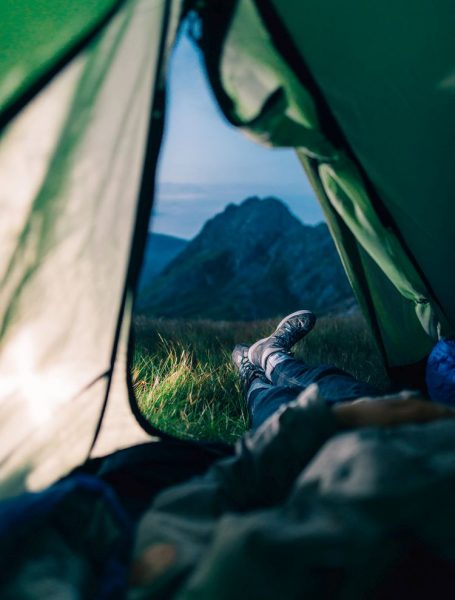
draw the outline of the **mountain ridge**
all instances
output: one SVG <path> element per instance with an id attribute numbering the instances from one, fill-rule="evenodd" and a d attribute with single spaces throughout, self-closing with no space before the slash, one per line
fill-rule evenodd
<path id="1" fill-rule="evenodd" d="M 151 281 L 160 274 L 171 261 L 185 248 L 189 241 L 181 238 L 165 234 L 155 233 L 149 233 L 148 235 L 139 282 L 139 300 L 143 290 L 147 288 Z"/>
<path id="2" fill-rule="evenodd" d="M 279 316 L 303 307 L 312 309 L 320 313 L 347 310 L 356 304 L 327 227 L 324 223 L 312 226 L 301 223 L 279 199 L 250 197 L 238 205 L 231 204 L 205 223 L 199 234 L 184 247 L 164 268 L 154 280 L 152 286 L 144 288 L 139 304 L 140 311 L 156 317 L 207 318 L 219 320 L 252 320 Z"/>

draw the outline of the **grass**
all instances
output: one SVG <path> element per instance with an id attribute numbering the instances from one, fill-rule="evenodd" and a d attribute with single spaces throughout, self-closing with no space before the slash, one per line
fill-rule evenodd
<path id="1" fill-rule="evenodd" d="M 231 442 L 238 438 L 247 428 L 248 420 L 237 374 L 229 358 L 235 343 L 251 343 L 273 331 L 279 319 L 251 322 L 153 320 L 138 316 L 135 321 L 137 340 L 133 372 L 133 381 L 140 408 L 147 419 L 160 429 L 178 436 L 194 439 L 221 440 Z M 388 383 L 379 353 L 363 319 L 358 315 L 338 317 L 326 317 L 319 320 L 314 331 L 297 346 L 295 354 L 311 364 L 326 363 L 335 364 L 358 377 L 385 389 Z"/>

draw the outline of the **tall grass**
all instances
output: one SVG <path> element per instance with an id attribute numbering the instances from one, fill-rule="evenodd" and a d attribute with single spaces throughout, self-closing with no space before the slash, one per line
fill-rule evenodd
<path id="1" fill-rule="evenodd" d="M 248 419 L 237 373 L 230 360 L 231 349 L 238 343 L 250 344 L 272 332 L 279 319 L 253 322 L 240 322 L 155 320 L 139 317 L 135 320 L 137 341 L 133 372 L 133 379 L 140 408 L 147 419 L 164 431 L 183 437 L 202 439 L 233 441 L 243 433 L 248 425 Z M 328 363 L 338 366 L 365 380 L 385 389 L 388 383 L 379 353 L 363 319 L 358 315 L 339 317 L 325 317 L 318 322 L 314 331 L 296 347 L 296 355 L 311 364 Z"/>

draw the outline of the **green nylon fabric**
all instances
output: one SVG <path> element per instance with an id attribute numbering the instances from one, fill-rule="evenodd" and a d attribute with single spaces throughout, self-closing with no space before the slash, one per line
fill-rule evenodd
<path id="1" fill-rule="evenodd" d="M 0 495 L 16 493 L 24 487 L 37 490 L 87 459 L 103 407 L 116 329 L 121 317 L 122 302 L 135 229 L 138 200 L 158 62 L 166 4 L 159 0 L 139 0 L 127 3 L 98 38 L 38 95 L 8 127 L 0 143 L 0 212 L 10 217 L 0 222 L 0 232 L 5 242 L 0 260 L 0 440 Z M 128 404 L 125 387 L 121 388 L 122 399 Z M 125 354 L 124 346 L 116 355 Z"/>
<path id="2" fill-rule="evenodd" d="M 388 364 L 393 367 L 417 362 L 423 359 L 431 349 L 433 342 L 426 334 L 416 316 L 415 304 L 402 296 L 371 257 L 362 247 L 330 201 L 321 182 L 317 169 L 312 169 L 308 159 L 303 152 L 297 151 L 298 156 L 317 195 L 349 280 L 364 314 L 372 329 Z"/>
<path id="3" fill-rule="evenodd" d="M 332 158 L 337 155 L 332 146 L 319 131 L 318 119 L 312 97 L 298 81 L 297 77 L 275 50 L 252 1 L 242 0 L 238 4 L 225 42 L 220 64 L 224 89 L 235 103 L 236 119 L 244 123 L 250 133 L 258 142 L 276 146 L 304 146 L 309 155 L 324 158 Z"/>
<path id="4" fill-rule="evenodd" d="M 331 0 L 320 4 L 304 0 L 297 6 L 292 1 L 271 1 L 318 85 L 357 159 L 363 168 L 406 246 L 406 251 L 418 267 L 434 300 L 434 308 L 439 317 L 442 334 L 453 335 L 455 322 L 455 255 L 452 251 L 455 218 L 453 157 L 455 153 L 454 75 L 455 71 L 455 9 L 451 0 L 424 1 L 417 5 L 406 0 L 399 0 L 388 6 L 354 0 L 341 3 Z M 416 309 L 424 326 L 431 327 L 426 308 L 422 305 Z"/>
<path id="5" fill-rule="evenodd" d="M 377 213 L 367 191 L 361 174 L 354 163 L 343 150 L 337 150 L 322 133 L 314 100 L 299 78 L 302 74 L 281 56 L 274 46 L 272 36 L 267 27 L 274 27 L 273 23 L 264 23 L 252 0 L 240 0 L 236 6 L 220 59 L 220 73 L 223 86 L 233 102 L 236 120 L 241 123 L 248 134 L 269 145 L 292 146 L 320 163 L 320 177 L 326 196 L 357 242 L 374 261 L 403 298 L 403 302 L 390 302 L 395 308 L 386 308 L 383 302 L 377 301 L 375 311 L 383 312 L 375 318 L 390 341 L 386 350 L 389 364 L 406 364 L 424 356 L 431 344 L 439 335 L 451 335 L 453 326 L 447 318 L 447 306 L 441 307 L 441 300 L 427 284 L 413 261 L 415 257 Z M 303 33 L 309 28 L 306 23 L 307 3 L 276 2 L 276 8 L 305 59 L 315 48 L 309 49 Z M 335 81 L 338 70 L 338 51 L 330 37 L 318 36 L 318 69 L 329 72 Z M 406 351 L 401 344 L 393 342 L 398 336 L 389 335 L 402 318 L 405 313 L 412 350 Z M 330 14 L 333 2 L 324 6 L 312 4 L 313 28 L 325 29 L 324 16 Z M 389 133 L 387 147 L 369 164 L 374 174 L 383 156 L 390 162 L 394 160 L 394 143 Z M 341 109 L 353 90 L 339 87 L 330 97 Z M 373 100 L 366 86 L 363 90 L 363 97 L 377 108 L 377 103 L 384 103 L 384 93 Z M 358 294 L 361 285 L 372 285 L 365 276 L 361 284 L 352 280 L 358 279 L 354 268 L 349 277 Z M 398 203 L 404 212 L 415 198 L 409 194 L 401 196 Z M 356 131 L 358 139 L 364 139 L 373 148 L 374 137 L 365 138 L 368 123 L 364 123 L 364 131 Z M 424 264 L 432 261 L 418 261 L 418 265 L 427 279 L 433 282 L 433 270 L 429 274 Z M 350 12 L 338 7 L 340 21 L 350 19 Z M 437 245 L 447 253 L 449 249 L 448 239 L 445 235 L 442 244 Z M 411 145 L 416 136 L 406 138 L 408 131 L 403 131 L 407 146 Z M 425 219 L 421 214 L 417 231 L 424 229 Z M 349 116 L 357 128 L 355 106 Z M 377 188 L 381 201 L 386 185 L 382 185 Z M 432 162 L 427 171 L 437 172 L 437 164 Z M 438 253 L 434 246 L 428 249 L 433 257 Z M 452 208 L 444 204 L 445 213 L 451 214 Z M 376 49 L 379 61 L 381 47 L 378 42 Z M 408 211 L 408 223 L 416 219 Z M 371 21 L 365 20 L 364 27 L 371 26 Z M 316 36 L 313 31 L 310 41 L 315 42 Z M 389 103 L 397 99 L 390 93 Z M 451 285 L 445 277 L 446 290 Z M 356 3 L 350 2 L 350 7 L 353 11 Z M 353 46 L 351 39 L 345 46 Z M 398 166 L 394 169 L 402 176 Z M 420 335 L 422 329 L 428 337 Z M 331 80 L 327 79 L 329 92 Z M 446 231 L 453 229 L 446 224 Z M 408 155 L 412 158 L 411 146 Z M 439 262 L 438 273 L 442 270 Z"/>
<path id="6" fill-rule="evenodd" d="M 116 0 L 82 0 L 75 2 L 69 2 L 65 0 L 23 0 L 19 2 L 12 0 L 6 0 L 0 3 L 0 21 L 2 25 L 2 50 L 0 54 L 0 109 L 12 103 L 19 96 L 39 77 L 56 63 L 62 55 L 88 33 L 109 11 L 116 4 Z"/>
<path id="7" fill-rule="evenodd" d="M 347 161 L 338 161 L 333 165 L 321 164 L 319 168 L 320 177 L 327 195 L 333 206 L 361 245 L 375 261 L 404 298 L 414 303 L 417 316 L 428 335 L 433 338 L 437 339 L 439 322 L 430 304 L 428 292 L 416 271 L 395 235 L 383 225 L 373 209 L 360 177 L 353 164 Z"/>

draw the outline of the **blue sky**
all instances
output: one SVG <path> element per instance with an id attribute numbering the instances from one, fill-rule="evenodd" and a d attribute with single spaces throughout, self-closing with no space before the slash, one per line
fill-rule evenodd
<path id="1" fill-rule="evenodd" d="M 218 108 L 206 81 L 197 50 L 186 37 L 182 35 L 172 58 L 168 91 L 166 124 L 164 142 L 160 157 L 157 194 L 151 225 L 153 231 L 190 239 L 198 232 L 207 219 L 224 208 L 229 202 L 238 203 L 250 195 L 267 196 L 273 195 L 284 200 L 293 212 L 306 223 L 315 223 L 322 220 L 322 213 L 295 155 L 292 150 L 265 148 L 251 141 L 226 121 Z"/>

